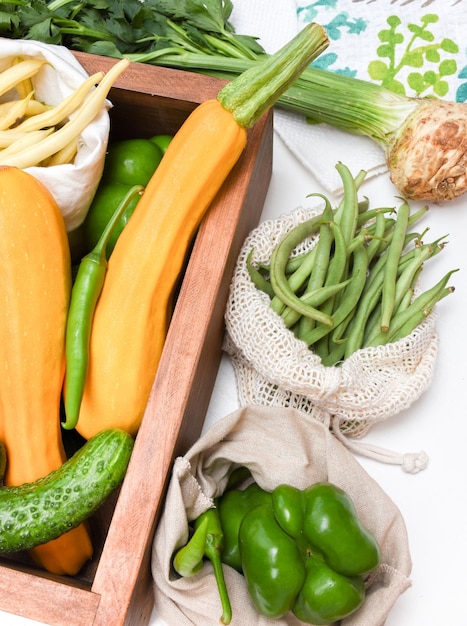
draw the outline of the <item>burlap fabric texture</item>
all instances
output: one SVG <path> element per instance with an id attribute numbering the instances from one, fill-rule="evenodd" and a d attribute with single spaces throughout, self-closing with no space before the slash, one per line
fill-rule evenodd
<path id="1" fill-rule="evenodd" d="M 224 491 L 229 475 L 236 467 L 244 465 L 249 468 L 255 481 L 264 489 L 271 490 L 282 482 L 302 489 L 318 481 L 331 481 L 345 490 L 352 498 L 362 521 L 375 535 L 381 547 L 382 555 L 381 564 L 369 578 L 365 603 L 357 612 L 342 621 L 342 626 L 381 626 L 397 599 L 410 585 L 411 560 L 405 524 L 400 512 L 391 499 L 366 472 L 354 457 L 329 431 L 324 425 L 298 409 L 274 407 L 245 407 L 232 413 L 207 430 L 185 455 L 176 459 L 164 508 L 153 543 L 152 566 L 156 612 L 167 624 L 181 626 L 211 626 L 220 622 L 221 608 L 211 564 L 207 561 L 200 572 L 189 578 L 178 578 L 172 567 L 172 554 L 188 540 L 188 524 L 213 504 L 213 499 Z M 232 626 L 296 626 L 303 624 L 289 612 L 275 621 L 259 615 L 251 603 L 243 576 L 228 566 L 223 566 L 233 611 Z"/>
<path id="2" fill-rule="evenodd" d="M 233 275 L 225 314 L 226 332 L 224 350 L 230 355 L 236 374 L 240 405 L 282 406 L 299 408 L 330 427 L 341 440 L 360 453 L 402 466 L 405 471 L 416 472 L 425 467 L 428 459 L 425 453 L 396 454 L 374 447 L 355 444 L 350 440 L 363 437 L 374 424 L 388 418 L 409 407 L 429 385 L 433 375 L 438 349 L 438 338 L 436 330 L 436 310 L 432 312 L 408 337 L 390 344 L 359 350 L 338 366 L 324 367 L 320 358 L 287 328 L 279 315 L 271 309 L 269 296 L 256 288 L 248 273 L 246 259 L 253 249 L 252 263 L 269 263 L 274 248 L 289 230 L 316 214 L 319 210 L 299 208 L 274 220 L 266 220 L 250 233 L 241 249 Z M 295 252 L 300 253 L 316 244 L 316 239 L 310 238 Z"/>

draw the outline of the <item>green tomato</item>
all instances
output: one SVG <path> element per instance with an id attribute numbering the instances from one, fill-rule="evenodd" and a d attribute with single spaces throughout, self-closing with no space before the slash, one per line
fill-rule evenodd
<path id="1" fill-rule="evenodd" d="M 132 185 L 117 184 L 101 184 L 98 188 L 82 226 L 83 233 L 87 252 L 93 249 L 97 243 L 105 227 L 119 205 L 129 191 Z M 107 246 L 107 254 L 110 255 L 120 234 L 126 225 L 132 214 L 141 196 L 137 194 L 130 203 L 113 230 Z"/>
<path id="2" fill-rule="evenodd" d="M 147 139 L 137 139 L 127 139 L 110 144 L 106 157 L 104 166 L 103 179 L 105 183 L 116 183 L 133 186 L 137 184 L 146 186 L 161 161 L 163 154 L 161 148 L 152 141 Z"/>
<path id="3" fill-rule="evenodd" d="M 173 135 L 162 134 L 160 135 L 156 135 L 150 138 L 150 141 L 154 142 L 161 150 L 164 155 L 169 145 L 173 138 Z"/>

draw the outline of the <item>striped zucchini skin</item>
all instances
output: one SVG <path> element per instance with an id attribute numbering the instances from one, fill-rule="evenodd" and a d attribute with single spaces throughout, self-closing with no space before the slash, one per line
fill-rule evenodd
<path id="1" fill-rule="evenodd" d="M 34 482 L 16 486 L 0 488 L 0 554 L 26 550 L 55 539 L 66 532 L 76 527 L 95 512 L 122 482 L 130 459 L 134 443 L 133 438 L 125 431 L 118 429 L 108 429 L 100 432 L 89 440 L 68 460 L 60 467 L 46 476 Z"/>

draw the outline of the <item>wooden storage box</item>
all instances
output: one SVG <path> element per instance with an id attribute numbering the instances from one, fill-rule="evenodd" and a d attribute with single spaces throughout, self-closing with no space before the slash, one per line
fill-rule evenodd
<path id="1" fill-rule="evenodd" d="M 197 234 L 184 275 L 159 368 L 125 479 L 120 491 L 91 521 L 96 555 L 77 577 L 56 577 L 36 568 L 19 554 L 0 560 L 0 610 L 57 626 L 138 626 L 148 623 L 153 605 L 150 565 L 152 541 L 174 457 L 183 453 L 199 437 L 219 365 L 223 332 L 223 317 L 231 274 L 241 243 L 260 218 L 272 171 L 272 113 L 265 115 L 249 133 L 248 146 L 212 205 Z M 148 137 L 154 134 L 174 134 L 196 104 L 216 95 L 223 82 L 210 77 L 133 63 L 116 83 L 108 96 L 115 106 L 111 111 L 111 132 L 114 137 Z M 89 73 L 108 69 L 115 60 L 76 52 L 78 59 Z"/>

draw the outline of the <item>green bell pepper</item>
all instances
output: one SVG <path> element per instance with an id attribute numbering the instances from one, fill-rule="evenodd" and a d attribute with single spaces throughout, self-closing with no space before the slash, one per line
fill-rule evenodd
<path id="1" fill-rule="evenodd" d="M 146 186 L 161 161 L 163 154 L 161 147 L 156 144 L 156 142 L 150 139 L 136 138 L 130 138 L 110 143 L 105 160 L 103 175 L 103 181 L 108 184 L 115 183 L 130 185 L 138 184 L 144 186 Z"/>
<path id="2" fill-rule="evenodd" d="M 88 251 L 92 250 L 96 245 L 115 211 L 132 187 L 133 186 L 119 183 L 105 184 L 101 183 L 98 187 L 81 228 L 83 233 L 86 249 Z M 112 252 L 118 238 L 133 213 L 136 206 L 139 200 L 139 196 L 135 196 L 121 217 L 113 231 L 107 246 L 107 252 L 109 256 Z"/>
<path id="3" fill-rule="evenodd" d="M 224 539 L 221 557 L 223 562 L 241 573 L 242 567 L 238 540 L 240 525 L 247 512 L 258 505 L 271 503 L 271 494 L 261 489 L 257 483 L 253 482 L 244 490 L 236 489 L 227 491 L 219 498 L 217 503 L 220 521 L 223 531 Z"/>
<path id="4" fill-rule="evenodd" d="M 259 613 L 270 618 L 278 618 L 290 610 L 303 622 L 315 624 L 329 624 L 345 617 L 359 608 L 365 599 L 364 576 L 379 564 L 380 552 L 376 539 L 361 523 L 351 499 L 342 489 L 330 483 L 318 483 L 302 491 L 289 485 L 280 485 L 271 493 L 271 502 L 255 506 L 244 515 L 240 524 L 238 538 L 242 569 L 252 601 Z"/>
<path id="5" fill-rule="evenodd" d="M 346 617 L 358 609 L 365 600 L 364 577 L 380 563 L 380 549 L 374 536 L 361 522 L 351 498 L 339 487 L 329 482 L 317 483 L 303 490 L 287 485 L 279 485 L 270 494 L 254 482 L 244 489 L 232 488 L 233 480 L 216 502 L 216 507 L 201 515 L 194 523 L 194 534 L 188 543 L 175 554 L 174 566 L 180 575 L 189 576 L 201 569 L 204 557 L 208 557 L 213 565 L 223 609 L 223 623 L 229 623 L 231 616 L 230 604 L 221 566 L 221 562 L 234 568 L 244 575 L 250 597 L 257 611 L 268 618 L 276 619 L 290 610 L 300 621 L 318 626 L 333 623 Z M 240 470 L 238 479 L 243 481 L 244 473 Z"/>
<path id="6" fill-rule="evenodd" d="M 80 229 L 86 253 L 93 249 L 114 212 L 131 187 L 135 185 L 146 186 L 159 164 L 172 138 L 172 135 L 157 135 L 148 139 L 138 138 L 123 139 L 109 144 L 102 177 L 84 221 Z M 134 211 L 140 197 L 135 197 L 122 216 L 112 234 L 107 247 L 108 253 L 110 255 L 118 238 Z"/>

